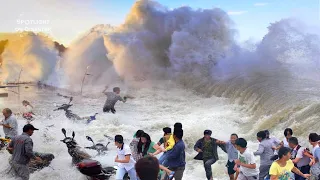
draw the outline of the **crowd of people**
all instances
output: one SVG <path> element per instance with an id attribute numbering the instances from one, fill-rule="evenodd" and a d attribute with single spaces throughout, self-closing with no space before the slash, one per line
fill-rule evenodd
<path id="1" fill-rule="evenodd" d="M 259 131 L 256 138 L 259 142 L 259 147 L 255 152 L 247 147 L 247 141 L 243 138 L 239 138 L 237 134 L 231 134 L 230 140 L 224 141 L 213 138 L 211 130 L 205 130 L 202 138 L 195 142 L 194 149 L 198 154 L 193 159 L 203 161 L 206 178 L 209 180 L 213 179 L 212 165 L 219 160 L 218 147 L 222 149 L 227 155 L 226 169 L 229 176 L 230 180 L 290 180 L 294 179 L 299 180 L 307 179 L 320 180 L 320 136 L 315 133 L 309 133 L 309 142 L 312 146 L 312 152 L 307 148 L 300 145 L 298 139 L 294 137 L 292 129 L 288 128 L 284 130 L 284 139 L 281 141 L 274 137 L 270 137 L 269 130 Z M 139 130 L 134 134 L 133 139 L 130 144 L 125 144 L 122 135 L 115 135 L 115 145 L 117 148 L 117 154 L 115 161 L 118 165 L 116 176 L 116 180 L 122 180 L 126 172 L 132 180 L 167 180 L 169 179 L 182 180 L 186 164 L 185 145 L 183 139 L 184 132 L 181 123 L 175 123 L 173 133 L 170 127 L 163 127 L 163 135 L 158 142 L 152 141 L 150 135 L 143 130 Z M 18 129 L 18 123 L 11 110 L 6 107 L 3 111 L 4 120 L 1 123 L 6 138 L 11 139 L 8 149 L 13 155 L 13 160 L 11 164 L 17 175 L 23 179 L 29 179 L 29 175 L 27 165 L 31 158 L 36 158 L 33 154 L 33 143 L 30 137 L 37 128 L 30 124 L 24 126 L 22 135 L 17 135 Z M 112 92 L 106 92 L 107 87 L 103 92 L 108 98 L 103 108 L 103 112 L 109 112 L 116 113 L 114 106 L 118 100 L 126 102 L 126 98 L 119 97 L 120 88 L 114 88 Z M 32 105 L 27 101 L 22 102 L 24 107 L 23 116 L 27 117 L 32 116 Z M 256 155 L 261 159 L 259 167 L 256 162 Z M 157 160 L 156 156 L 162 152 L 162 154 Z M 37 161 L 42 161 L 38 157 Z"/>
<path id="2" fill-rule="evenodd" d="M 247 141 L 243 138 L 238 138 L 238 134 L 231 134 L 229 141 L 222 141 L 211 137 L 213 131 L 209 130 L 204 130 L 204 136 L 195 143 L 194 150 L 198 153 L 194 159 L 203 161 L 206 178 L 210 180 L 214 179 L 211 166 L 219 160 L 217 148 L 219 147 L 229 156 L 226 164 L 227 170 L 230 180 L 298 180 L 310 179 L 315 180 L 320 180 L 320 136 L 315 133 L 309 133 L 309 142 L 312 146 L 312 151 L 305 147 L 300 146 L 297 138 L 292 136 L 294 132 L 288 127 L 284 132 L 285 138 L 281 141 L 274 137 L 270 137 L 268 129 L 257 133 L 257 139 L 259 142 L 259 147 L 255 152 L 247 148 Z M 120 162 L 120 167 L 123 166 L 123 161 L 117 161 L 121 154 L 121 159 L 132 158 L 130 169 L 121 168 L 117 173 L 117 180 L 123 178 L 123 173 L 132 171 L 137 173 L 140 180 L 158 180 L 162 170 L 166 172 L 162 179 L 172 179 L 181 180 L 186 166 L 185 155 L 185 146 L 183 140 L 183 132 L 181 123 L 174 124 L 174 131 L 171 135 L 171 128 L 167 127 L 163 128 L 164 135 L 157 144 L 151 140 L 149 135 L 141 130 L 137 131 L 130 145 L 127 149 L 125 154 L 119 152 L 115 162 Z M 260 156 L 260 165 L 258 166 L 256 162 L 256 156 Z M 161 152 L 163 153 L 158 160 L 155 156 Z M 118 146 L 116 141 L 117 148 L 124 148 Z M 137 162 L 135 166 L 132 165 Z"/>

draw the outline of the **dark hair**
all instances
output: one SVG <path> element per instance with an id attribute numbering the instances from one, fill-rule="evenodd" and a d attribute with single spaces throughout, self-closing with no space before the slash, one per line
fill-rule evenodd
<path id="1" fill-rule="evenodd" d="M 284 136 L 286 137 L 288 134 L 293 135 L 293 132 L 291 128 L 286 128 L 284 131 Z"/>
<path id="2" fill-rule="evenodd" d="M 174 134 L 177 138 L 181 140 L 183 136 L 183 130 L 178 128 L 174 130 Z"/>
<path id="3" fill-rule="evenodd" d="M 284 156 L 288 154 L 290 151 L 291 153 L 291 149 L 286 147 L 281 147 L 278 152 L 278 155 L 273 156 L 270 160 L 274 161 L 278 159 L 280 159 Z"/>
<path id="4" fill-rule="evenodd" d="M 178 128 L 182 129 L 182 124 L 178 122 L 174 124 L 174 129 L 178 129 Z"/>
<path id="5" fill-rule="evenodd" d="M 121 135 L 116 135 L 114 140 L 116 141 L 114 142 L 117 142 L 121 144 L 123 144 L 123 136 Z"/>
<path id="6" fill-rule="evenodd" d="M 138 153 L 142 153 L 143 156 L 147 155 L 148 150 L 151 143 L 151 139 L 149 135 L 147 133 L 143 133 L 140 138 L 139 142 L 138 143 L 138 148 L 137 146 L 138 150 Z M 142 137 L 146 138 L 147 140 L 144 146 L 143 152 L 142 149 L 143 144 L 141 140 Z"/>
<path id="7" fill-rule="evenodd" d="M 113 89 L 113 93 L 114 92 L 120 91 L 120 88 L 118 87 L 114 87 Z"/>
<path id="8" fill-rule="evenodd" d="M 166 134 L 170 134 L 171 132 L 171 128 L 167 127 L 165 127 L 164 129 L 163 127 L 163 132 Z"/>
<path id="9" fill-rule="evenodd" d="M 269 130 L 264 130 L 264 131 L 266 134 L 266 138 L 269 138 L 270 133 Z"/>
<path id="10" fill-rule="evenodd" d="M 247 146 L 247 141 L 243 138 L 238 138 L 235 143 L 237 145 L 241 147 L 242 148 L 246 148 Z"/>
<path id="11" fill-rule="evenodd" d="M 319 135 L 316 133 L 310 133 L 309 136 L 309 140 L 312 142 L 316 142 L 320 140 Z"/>
<path id="12" fill-rule="evenodd" d="M 140 180 L 157 180 L 158 175 L 160 170 L 159 166 L 159 162 L 157 158 L 149 156 L 147 157 L 146 157 L 139 159 L 135 165 L 135 168 L 138 176 Z"/>
<path id="13" fill-rule="evenodd" d="M 211 136 L 212 135 L 212 131 L 210 130 L 205 130 L 204 133 L 204 135 L 210 135 Z"/>
<path id="14" fill-rule="evenodd" d="M 144 133 L 144 131 L 142 130 L 138 130 L 135 135 L 136 138 L 140 138 Z"/>
<path id="15" fill-rule="evenodd" d="M 292 144 L 296 145 L 300 144 L 298 142 L 298 139 L 295 137 L 291 137 L 290 139 L 289 137 L 288 143 L 292 143 Z"/>
<path id="16" fill-rule="evenodd" d="M 231 136 L 236 136 L 238 139 L 238 135 L 236 133 L 232 133 L 234 134 L 231 134 Z"/>
<path id="17" fill-rule="evenodd" d="M 257 133 L 257 137 L 263 139 L 261 140 L 266 139 L 266 135 L 265 131 L 260 131 Z"/>

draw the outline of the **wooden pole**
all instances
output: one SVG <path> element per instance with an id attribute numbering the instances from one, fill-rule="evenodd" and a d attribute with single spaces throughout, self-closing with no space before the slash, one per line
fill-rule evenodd
<path id="1" fill-rule="evenodd" d="M 87 66 L 84 76 L 82 80 L 81 87 L 81 92 L 80 93 L 82 97 L 83 86 L 85 78 L 87 74 L 87 72 L 89 68 L 89 66 Z"/>

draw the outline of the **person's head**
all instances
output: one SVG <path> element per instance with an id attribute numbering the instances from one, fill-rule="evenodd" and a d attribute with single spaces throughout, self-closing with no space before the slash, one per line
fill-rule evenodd
<path id="1" fill-rule="evenodd" d="M 292 137 L 293 133 L 292 129 L 290 128 L 286 128 L 284 131 L 284 136 L 288 139 Z"/>
<path id="2" fill-rule="evenodd" d="M 232 144 L 236 144 L 235 143 L 238 138 L 238 135 L 234 133 L 232 135 L 231 133 L 230 140 Z"/>
<path id="3" fill-rule="evenodd" d="M 34 126 L 30 124 L 26 124 L 23 128 L 23 132 L 29 135 L 30 136 L 32 136 L 35 129 L 36 130 L 40 130 L 34 127 Z"/>
<path id="4" fill-rule="evenodd" d="M 278 160 L 288 161 L 291 157 L 291 149 L 287 147 L 281 147 L 278 152 L 278 153 L 279 154 L 274 156 L 270 159 L 274 161 L 275 160 L 280 159 Z"/>
<path id="5" fill-rule="evenodd" d="M 265 139 L 266 139 L 266 135 L 265 131 L 259 131 L 257 134 L 257 140 L 260 142 Z"/>
<path id="6" fill-rule="evenodd" d="M 119 94 L 120 94 L 120 88 L 118 87 L 114 87 L 113 90 L 114 93 Z"/>
<path id="7" fill-rule="evenodd" d="M 178 122 L 174 124 L 174 129 L 182 129 L 182 124 Z"/>
<path id="8" fill-rule="evenodd" d="M 147 152 L 151 143 L 151 139 L 149 135 L 147 133 L 143 133 L 141 136 L 139 141 L 138 144 L 137 149 L 138 147 L 138 153 L 142 153 L 143 155 L 147 155 Z"/>
<path id="9" fill-rule="evenodd" d="M 140 138 L 144 133 L 144 131 L 143 130 L 139 130 L 134 134 L 134 138 Z"/>
<path id="10" fill-rule="evenodd" d="M 246 150 L 247 146 L 247 141 L 243 138 L 238 138 L 235 143 L 236 147 L 238 151 L 243 152 Z"/>
<path id="11" fill-rule="evenodd" d="M 172 132 L 171 133 L 171 128 L 170 127 L 167 127 L 163 128 L 164 135 L 171 134 Z"/>
<path id="12" fill-rule="evenodd" d="M 266 134 L 266 138 L 270 139 L 268 138 L 270 138 L 270 134 L 269 130 L 264 130 L 265 134 Z"/>
<path id="13" fill-rule="evenodd" d="M 212 131 L 210 130 L 205 130 L 204 133 L 204 139 L 208 140 L 211 139 Z"/>
<path id="14" fill-rule="evenodd" d="M 183 130 L 178 128 L 179 129 L 175 129 L 173 135 L 174 138 L 176 142 L 182 139 L 183 137 Z"/>
<path id="15" fill-rule="evenodd" d="M 31 105 L 30 104 L 28 101 L 24 100 L 22 102 L 23 106 Z"/>
<path id="16" fill-rule="evenodd" d="M 319 135 L 316 133 L 310 133 L 309 136 L 309 140 L 310 144 L 314 145 L 318 145 L 317 144 L 320 139 L 319 140 Z"/>
<path id="17" fill-rule="evenodd" d="M 115 146 L 118 148 L 122 149 L 123 147 L 123 142 L 124 144 L 123 140 L 123 136 L 121 135 L 116 135 L 114 139 L 115 141 Z"/>
<path id="18" fill-rule="evenodd" d="M 291 137 L 290 139 L 289 137 L 288 143 L 290 148 L 293 149 L 299 144 L 298 139 L 295 137 Z"/>
<path id="19" fill-rule="evenodd" d="M 150 134 L 144 133 L 143 133 L 140 138 L 142 143 L 144 144 L 149 143 L 151 143 L 151 139 L 149 135 Z"/>
<path id="20" fill-rule="evenodd" d="M 160 170 L 159 166 L 159 162 L 157 158 L 149 156 L 139 159 L 135 165 L 135 169 L 140 180 L 157 180 L 158 175 Z"/>
<path id="21" fill-rule="evenodd" d="M 12 113 L 11 109 L 7 108 L 5 108 L 5 110 L 4 108 L 2 112 L 4 117 L 7 118 L 11 116 L 12 114 Z"/>

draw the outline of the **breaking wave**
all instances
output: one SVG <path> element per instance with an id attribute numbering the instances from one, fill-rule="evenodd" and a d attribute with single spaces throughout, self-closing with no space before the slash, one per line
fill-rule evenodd
<path id="1" fill-rule="evenodd" d="M 18 33 L 2 36 L 1 38 L 8 40 L 8 42 L 1 56 L 2 56 L 2 77 L 3 81 L 11 82 L 26 81 L 46 81 L 48 78 L 54 71 L 56 64 L 59 59 L 59 54 L 55 47 L 54 42 L 49 38 L 41 34 L 37 34 L 30 32 L 26 32 L 22 33 Z"/>
<path id="2" fill-rule="evenodd" d="M 203 9 L 195 10 L 188 7 L 182 7 L 171 10 L 154 1 L 148 0 L 139 0 L 133 6 L 123 24 L 118 27 L 111 27 L 107 25 L 100 25 L 94 28 L 87 34 L 71 45 L 57 68 L 57 57 L 54 51 L 44 51 L 43 46 L 38 46 L 42 51 L 32 57 L 28 55 L 30 51 L 34 53 L 35 47 L 25 52 L 23 58 L 29 57 L 38 71 L 30 71 L 24 78 L 30 79 L 46 79 L 51 72 L 50 79 L 55 81 L 59 79 L 78 91 L 87 69 L 88 71 L 84 84 L 89 85 L 104 85 L 116 82 L 123 82 L 140 86 L 142 81 L 148 84 L 156 84 L 161 80 L 172 80 L 184 88 L 206 97 L 216 96 L 221 97 L 226 97 L 232 102 L 246 105 L 247 111 L 253 115 L 247 127 L 252 127 L 252 123 L 256 123 L 256 129 L 273 128 L 279 123 L 283 123 L 283 127 L 293 123 L 298 128 L 302 124 L 316 123 L 315 129 L 319 127 L 319 122 L 314 121 L 320 116 L 314 109 L 319 109 L 319 66 L 320 44 L 319 36 L 307 32 L 300 21 L 292 19 L 283 19 L 273 23 L 268 27 L 269 31 L 259 43 L 240 43 L 234 38 L 237 32 L 230 17 L 222 9 Z M 7 77 L 15 77 L 20 69 L 16 60 L 8 60 L 10 48 L 7 49 L 3 59 L 6 72 L 15 72 Z M 52 69 L 59 69 L 59 73 L 52 75 Z M 59 74 L 62 78 L 51 78 Z M 84 91 L 89 91 L 91 87 L 87 86 Z M 47 55 L 42 59 L 41 53 Z M 35 42 L 30 39 L 29 44 Z M 9 62 L 15 64 L 10 66 Z M 22 59 L 18 57 L 14 59 Z"/>

